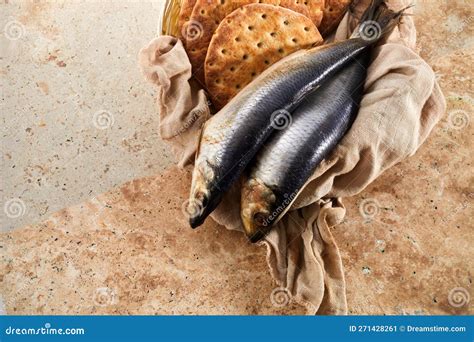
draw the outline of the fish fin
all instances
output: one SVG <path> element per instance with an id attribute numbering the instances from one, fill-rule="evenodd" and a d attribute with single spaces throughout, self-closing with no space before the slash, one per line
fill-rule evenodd
<path id="1" fill-rule="evenodd" d="M 322 86 L 318 83 L 310 83 L 305 87 L 295 94 L 295 95 L 291 102 L 283 107 L 282 111 L 293 112 L 303 101 L 303 100 L 307 98 L 307 96 L 313 93 Z"/>
<path id="2" fill-rule="evenodd" d="M 196 164 L 196 162 L 199 156 L 201 144 L 202 138 L 204 134 L 204 132 L 207 122 L 204 122 L 202 126 L 199 134 L 197 148 L 196 146 L 195 160 L 194 164 Z"/>
<path id="3" fill-rule="evenodd" d="M 406 10 L 414 6 L 415 5 L 410 5 L 398 11 L 394 11 L 388 8 L 385 0 L 372 0 L 372 2 L 363 14 L 358 25 L 352 34 L 350 38 L 361 38 L 365 40 L 369 43 L 372 43 L 377 41 L 385 35 L 391 32 L 394 27 L 399 23 Z"/>

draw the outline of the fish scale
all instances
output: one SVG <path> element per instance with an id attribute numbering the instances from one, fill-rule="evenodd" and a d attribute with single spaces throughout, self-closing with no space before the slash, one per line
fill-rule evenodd
<path id="1" fill-rule="evenodd" d="M 243 191 L 248 197 L 242 199 L 241 212 L 245 230 L 251 241 L 258 241 L 269 229 L 288 209 L 304 185 L 324 158 L 329 155 L 346 132 L 357 115 L 360 100 L 362 96 L 369 51 L 365 51 L 354 61 L 312 93 L 307 96 L 305 100 L 293 113 L 294 120 L 290 126 L 272 135 L 267 141 L 264 148 L 257 154 L 248 179 L 243 186 Z M 262 225 L 254 221 L 254 217 L 265 218 Z M 260 193 L 270 193 L 275 196 L 261 196 Z M 256 197 L 257 201 L 248 200 Z"/>
<path id="2" fill-rule="evenodd" d="M 290 112 L 303 100 L 305 95 L 313 90 L 355 57 L 367 46 L 367 42 L 362 39 L 358 38 L 339 43 L 315 48 L 291 55 L 268 69 L 253 82 L 246 87 L 226 106 L 208 121 L 203 128 L 201 143 L 198 150 L 192 184 L 190 201 L 198 202 L 201 209 L 196 216 L 191 215 L 190 222 L 193 227 L 200 225 L 208 215 L 219 203 L 223 195 L 237 179 L 250 161 L 268 137 L 274 131 L 271 118 L 272 114 L 279 110 L 285 110 Z M 208 165 L 213 171 L 212 179 L 196 180 L 204 173 L 199 169 L 200 165 Z M 200 184 L 201 188 L 195 186 Z M 218 143 L 208 143 L 213 141 Z"/>
<path id="3" fill-rule="evenodd" d="M 281 60 L 270 67 L 246 87 L 221 110 L 207 121 L 202 130 L 193 173 L 188 209 L 190 226 L 194 228 L 202 224 L 207 216 L 216 208 L 225 193 L 237 179 L 274 130 L 272 119 L 272 114 L 280 110 L 291 112 L 303 101 L 305 97 L 344 67 L 378 39 L 368 40 L 356 35 L 345 41 L 299 51 Z M 394 13 L 383 4 L 383 0 L 375 0 L 364 15 L 363 20 L 377 19 L 382 30 L 394 26 L 394 20 L 400 16 L 401 12 Z"/>

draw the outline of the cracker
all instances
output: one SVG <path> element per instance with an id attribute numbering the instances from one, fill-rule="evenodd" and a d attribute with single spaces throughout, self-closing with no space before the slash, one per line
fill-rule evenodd
<path id="1" fill-rule="evenodd" d="M 189 34 L 185 37 L 186 47 L 193 69 L 193 73 L 198 80 L 204 81 L 204 63 L 206 56 L 208 47 L 214 33 L 220 23 L 224 18 L 235 10 L 245 5 L 256 3 L 279 5 L 291 9 L 308 17 L 313 17 L 318 21 L 317 24 L 321 21 L 322 13 L 322 0 L 224 0 L 197 0 L 190 19 L 188 23 L 188 30 Z"/>
<path id="2" fill-rule="evenodd" d="M 327 36 L 335 30 L 342 19 L 352 0 L 324 0 L 326 1 L 323 13 L 323 18 L 320 26 L 319 27 L 321 34 L 325 37 Z"/>
<path id="3" fill-rule="evenodd" d="M 223 106 L 243 88 L 268 67 L 282 58 L 298 50 L 322 43 L 322 38 L 313 22 L 307 17 L 286 8 L 263 4 L 252 4 L 243 7 L 233 12 L 224 19 L 216 31 L 211 41 L 205 62 L 205 80 L 208 91 L 215 106 L 219 108 Z"/>
<path id="4" fill-rule="evenodd" d="M 323 16 L 323 12 L 325 0 L 281 0 L 279 3 L 280 6 L 291 9 L 295 11 L 305 15 L 309 17 L 318 28 L 322 20 Z M 307 14 L 303 11 L 299 10 L 300 7 L 306 8 L 308 13 Z"/>
<path id="5" fill-rule="evenodd" d="M 179 38 L 182 39 L 183 43 L 185 43 L 185 39 L 182 38 L 187 35 L 186 26 L 189 21 L 191 17 L 192 12 L 197 0 L 182 0 L 178 20 L 179 34 Z"/>

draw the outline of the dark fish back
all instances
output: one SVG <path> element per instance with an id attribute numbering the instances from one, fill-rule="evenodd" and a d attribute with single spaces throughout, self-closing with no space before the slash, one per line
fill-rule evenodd
<path id="1" fill-rule="evenodd" d="M 316 53 L 308 52 L 308 61 L 304 63 L 298 62 L 289 70 L 281 70 L 277 72 L 273 72 L 271 77 L 264 81 L 262 86 L 253 91 L 244 89 L 245 94 L 236 120 L 239 124 L 223 144 L 222 162 L 219 169 L 214 171 L 218 174 L 217 181 L 214 185 L 216 191 L 226 191 L 230 186 L 240 175 L 244 169 L 273 131 L 271 119 L 272 114 L 280 109 L 291 113 L 304 99 L 307 95 L 325 81 L 334 75 L 347 64 L 354 60 L 367 46 L 367 42 L 360 39 L 351 39 L 342 43 L 329 45 Z M 269 68 L 267 73 L 269 76 L 273 69 Z"/>
<path id="2" fill-rule="evenodd" d="M 305 137 L 301 137 L 301 144 L 296 144 L 294 153 L 290 155 L 290 159 L 285 162 L 286 173 L 281 184 L 274 191 L 277 197 L 277 202 L 275 206 L 286 206 L 287 198 L 294 198 L 324 158 L 327 158 L 351 126 L 357 115 L 362 96 L 369 56 L 368 50 L 359 57 L 337 74 L 334 79 L 329 81 L 309 96 L 295 111 L 293 115 L 295 119 L 293 123 L 288 129 L 298 131 L 298 127 L 308 127 Z M 278 135 L 286 134 L 285 130 L 277 133 L 274 139 L 278 139 Z M 273 137 L 268 143 L 271 144 Z"/>

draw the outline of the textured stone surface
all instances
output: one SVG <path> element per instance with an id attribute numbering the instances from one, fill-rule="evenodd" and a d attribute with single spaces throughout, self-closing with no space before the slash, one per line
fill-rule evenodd
<path id="1" fill-rule="evenodd" d="M 60 211 L 42 223 L 14 230 L 0 236 L 0 288 L 6 313 L 83 313 L 179 314 L 186 313 L 217 314 L 302 314 L 305 309 L 293 303 L 281 308 L 272 305 L 271 293 L 275 286 L 267 270 L 264 247 L 249 245 L 240 233 L 227 231 L 210 221 L 196 231 L 188 228 L 181 209 L 189 184 L 189 173 L 170 166 L 162 175 L 140 178 L 75 206 Z M 448 103 L 447 113 L 418 152 L 412 157 L 390 169 L 359 195 L 345 200 L 348 211 L 344 222 L 332 230 L 341 250 L 346 273 L 349 312 L 356 314 L 472 314 L 474 242 L 472 202 L 474 198 L 473 167 L 473 125 L 471 120 L 474 103 L 472 77 L 473 53 L 473 4 L 468 1 L 430 1 L 418 1 L 416 16 L 420 52 L 436 72 Z M 137 98 L 117 88 L 112 77 L 108 87 L 100 74 L 81 87 L 98 94 L 85 93 L 83 100 L 95 104 L 87 106 L 87 126 L 98 105 L 113 95 L 114 100 L 128 103 L 128 114 L 135 108 L 140 108 L 134 119 L 126 119 L 121 130 L 114 130 L 122 115 L 109 130 L 78 132 L 73 149 L 66 144 L 54 146 L 55 137 L 62 139 L 81 122 L 82 116 L 75 117 L 64 126 L 54 123 L 42 137 L 28 137 L 24 120 L 37 120 L 40 124 L 42 116 L 8 117 L 3 119 L 9 132 L 16 132 L 17 138 L 8 138 L 2 149 L 4 178 L 9 182 L 2 186 L 4 200 L 19 197 L 26 203 L 27 213 L 19 218 L 8 218 L 2 226 L 13 227 L 36 221 L 39 217 L 32 207 L 44 202 L 53 203 L 47 212 L 90 197 L 123 180 L 145 174 L 157 174 L 171 162 L 163 157 L 160 140 L 151 133 L 154 124 L 152 91 L 146 88 L 146 95 L 138 92 Z M 94 61 L 93 51 L 84 39 L 96 40 L 85 20 L 98 20 L 101 10 L 116 14 L 113 7 L 87 3 L 72 16 L 71 28 L 57 35 L 72 45 L 75 32 L 82 55 L 47 62 L 41 66 L 11 64 L 9 68 L 2 64 L 2 73 L 12 85 L 2 109 L 37 105 L 44 110 L 44 120 L 61 118 L 61 111 L 55 112 L 44 104 L 69 108 L 69 104 L 57 104 L 57 98 L 42 101 L 39 96 L 50 96 L 70 88 L 54 84 L 57 70 L 68 70 L 69 65 Z M 123 78 L 143 88 L 143 82 L 135 70 L 119 70 L 123 63 L 134 69 L 136 49 L 152 36 L 151 23 L 149 28 L 134 38 L 116 33 L 117 44 L 125 40 L 131 59 L 111 66 L 111 73 L 128 72 Z M 48 169 L 62 168 L 45 179 L 62 182 L 63 177 L 77 180 L 77 186 L 59 192 L 35 184 L 39 168 L 32 167 L 32 176 L 27 177 L 28 158 L 42 160 Z M 56 3 L 34 18 L 34 11 L 25 27 L 46 30 L 56 26 L 51 15 L 76 5 Z M 130 20 L 123 30 L 150 24 L 149 12 L 134 4 L 119 14 L 145 18 L 141 21 Z M 137 142 L 153 154 L 141 160 L 140 153 L 121 149 L 123 137 L 133 136 L 137 129 Z M 107 161 L 118 172 L 105 176 L 108 181 L 99 181 L 101 165 Z M 68 161 L 70 155 L 88 141 L 95 147 Z M 85 18 L 87 6 L 97 6 L 91 18 Z M 456 303 L 463 295 L 472 299 L 461 307 Z M 13 92 L 27 96 L 28 100 L 12 100 Z M 71 86 L 79 86 L 81 78 L 71 77 Z M 109 139 L 114 147 L 102 147 L 102 141 Z M 60 157 L 48 163 L 49 153 Z M 21 173 L 11 167 L 21 164 Z M 41 69 L 43 77 L 32 77 Z M 26 10 L 21 6 L 12 16 Z M 28 88 L 24 90 L 18 84 L 26 84 Z M 61 60 L 68 66 L 59 67 Z M 84 75 L 94 70 L 92 65 Z M 39 92 L 33 96 L 33 88 Z"/>
<path id="2" fill-rule="evenodd" d="M 346 273 L 348 303 L 351 314 L 474 314 L 473 295 L 474 226 L 472 204 L 474 199 L 473 158 L 472 154 L 474 129 L 472 114 L 474 108 L 472 70 L 474 59 L 474 4 L 469 1 L 418 1 L 415 10 L 420 55 L 433 67 L 447 100 L 447 113 L 418 152 L 414 156 L 390 169 L 359 195 L 344 201 L 348 209 L 346 219 L 333 232 L 340 248 Z M 466 305 L 457 307 L 463 297 Z"/>
<path id="3" fill-rule="evenodd" d="M 264 247 L 249 244 L 241 233 L 228 231 L 210 221 L 197 230 L 189 229 L 182 207 L 190 182 L 190 173 L 173 168 L 160 176 L 139 179 L 126 184 L 120 188 L 81 204 L 58 212 L 44 223 L 16 230 L 1 237 L 2 255 L 1 272 L 1 286 L 6 311 L 11 314 L 91 314 L 102 313 L 125 314 L 258 314 L 304 313 L 303 308 L 292 305 L 279 308 L 272 305 L 271 296 L 274 285 L 267 270 Z"/>
<path id="4" fill-rule="evenodd" d="M 1 227 L 3 231 L 45 219 L 53 212 L 82 201 L 132 179 L 160 172 L 173 161 L 156 131 L 157 119 L 153 87 L 144 81 L 137 64 L 137 52 L 156 32 L 160 0 L 142 2 L 118 1 L 37 1 L 11 0 L 0 2 L 0 73 L 2 88 L 1 108 L 2 176 L 2 208 L 7 200 L 19 199 L 25 209 L 21 217 L 12 218 L 1 214 Z"/>

